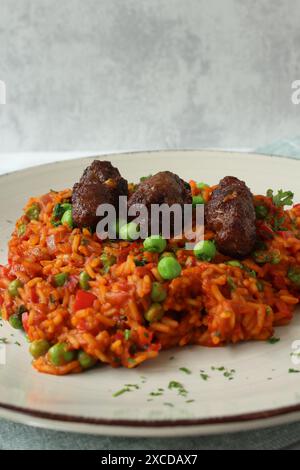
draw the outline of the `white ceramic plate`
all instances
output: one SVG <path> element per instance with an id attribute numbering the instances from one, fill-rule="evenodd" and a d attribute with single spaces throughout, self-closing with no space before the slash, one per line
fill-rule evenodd
<path id="1" fill-rule="evenodd" d="M 291 344 L 300 338 L 300 317 L 296 315 L 294 321 L 288 326 L 275 331 L 282 341 L 274 344 L 256 342 L 218 349 L 191 347 L 162 353 L 156 360 L 148 362 L 134 370 L 114 369 L 104 366 L 84 374 L 61 377 L 42 375 L 31 368 L 27 344 L 21 333 L 13 331 L 4 324 L 0 329 L 0 337 L 7 337 L 10 343 L 6 347 L 6 365 L 0 366 L 0 416 L 28 424 L 62 430 L 117 435 L 157 436 L 218 433 L 249 429 L 293 421 L 300 418 L 300 374 L 288 372 L 290 368 L 298 368 L 291 360 Z M 245 180 L 255 193 L 264 193 L 268 188 L 293 190 L 296 196 L 295 200 L 300 201 L 299 178 L 300 162 L 290 159 L 233 153 L 198 151 L 172 151 L 107 156 L 128 180 L 137 181 L 140 176 L 167 169 L 175 172 L 185 179 L 193 178 L 213 184 L 226 175 L 234 175 Z M 82 159 L 37 167 L 0 177 L 0 205 L 1 223 L 0 242 L 2 263 L 6 262 L 6 245 L 13 228 L 12 224 L 19 215 L 24 204 L 30 196 L 48 192 L 50 188 L 59 189 L 72 186 L 92 159 Z M 168 389 L 169 382 L 174 380 L 183 384 L 188 393 L 186 397 L 180 396 L 173 390 Z M 113 398 L 114 393 L 129 383 L 138 385 L 139 389 Z M 224 376 L 224 371 L 212 370 L 212 367 L 234 369 L 233 380 Z M 187 374 L 179 370 L 185 366 L 193 373 Z M 200 369 L 210 376 L 205 381 Z M 159 388 L 164 389 L 161 395 L 155 396 Z"/>

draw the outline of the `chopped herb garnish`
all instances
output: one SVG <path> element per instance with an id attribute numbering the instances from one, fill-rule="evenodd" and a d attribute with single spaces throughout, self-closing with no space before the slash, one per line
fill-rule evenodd
<path id="1" fill-rule="evenodd" d="M 228 276 L 227 279 L 227 283 L 230 288 L 232 291 L 236 290 L 237 287 L 232 277 Z"/>
<path id="2" fill-rule="evenodd" d="M 272 308 L 269 306 L 266 307 L 266 313 L 268 317 L 272 312 Z"/>
<path id="3" fill-rule="evenodd" d="M 164 405 L 170 407 L 174 407 L 174 405 L 172 403 L 166 402 L 165 401 Z"/>
<path id="4" fill-rule="evenodd" d="M 151 174 L 147 176 L 140 177 L 140 181 L 141 183 L 145 181 L 151 177 L 152 177 L 152 174 Z"/>
<path id="5" fill-rule="evenodd" d="M 281 225 L 285 222 L 285 218 L 284 216 L 280 217 L 275 216 L 273 220 L 273 229 L 275 232 L 278 231 L 286 231 L 287 229 Z"/>
<path id="6" fill-rule="evenodd" d="M 126 387 L 123 388 L 113 394 L 113 397 L 117 397 L 125 393 L 133 391 L 130 388 Z"/>
<path id="7" fill-rule="evenodd" d="M 297 286 L 300 286 L 300 268 L 295 266 L 294 267 L 290 267 L 288 271 L 287 275 L 290 281 Z"/>
<path id="8" fill-rule="evenodd" d="M 291 368 L 290 368 L 288 372 L 291 374 L 294 373 L 300 373 L 300 370 L 295 369 Z"/>
<path id="9" fill-rule="evenodd" d="M 8 344 L 9 342 L 7 338 L 2 337 L 1 339 L 0 337 L 0 344 Z"/>
<path id="10" fill-rule="evenodd" d="M 125 384 L 125 387 L 132 388 L 138 390 L 140 388 L 139 385 L 135 384 Z"/>
<path id="11" fill-rule="evenodd" d="M 130 338 L 131 334 L 131 330 L 127 329 L 124 331 L 124 337 L 127 342 Z"/>
<path id="12" fill-rule="evenodd" d="M 290 206 L 294 203 L 293 202 L 294 193 L 290 191 L 287 191 L 279 190 L 277 194 L 275 196 L 273 190 L 269 189 L 267 192 L 267 197 L 272 198 L 273 204 L 277 207 L 283 207 L 287 205 Z"/>
<path id="13" fill-rule="evenodd" d="M 192 403 L 196 401 L 192 399 L 191 399 L 189 400 L 187 400 L 186 403 Z"/>
<path id="14" fill-rule="evenodd" d="M 275 344 L 279 342 L 280 340 L 280 338 L 272 337 L 268 339 L 268 342 L 271 344 Z"/>
<path id="15" fill-rule="evenodd" d="M 140 260 L 138 259 L 134 259 L 134 262 L 137 267 L 141 267 L 145 266 L 148 262 L 148 261 L 144 259 Z"/>
<path id="16" fill-rule="evenodd" d="M 263 292 L 264 290 L 264 285 L 263 281 L 257 280 L 256 284 L 259 292 Z"/>
<path id="17" fill-rule="evenodd" d="M 201 373 L 200 376 L 204 381 L 207 381 L 209 379 L 209 375 L 205 373 Z"/>
<path id="18" fill-rule="evenodd" d="M 175 358 L 176 357 L 173 356 L 169 357 L 169 360 L 174 360 Z"/>
<path id="19" fill-rule="evenodd" d="M 188 393 L 187 391 L 181 383 L 176 381 L 171 381 L 168 386 L 169 389 L 172 390 L 176 390 L 178 391 L 178 395 L 186 397 Z"/>
<path id="20" fill-rule="evenodd" d="M 20 224 L 17 229 L 17 231 L 18 237 L 22 237 L 26 232 L 26 224 Z"/>
<path id="21" fill-rule="evenodd" d="M 266 206 L 262 205 L 258 206 L 256 206 L 255 209 L 257 219 L 261 219 L 262 220 L 266 218 L 268 214 L 268 208 Z"/>
<path id="22" fill-rule="evenodd" d="M 14 344 L 18 346 L 21 346 L 21 344 L 17 341 L 16 340 Z"/>
<path id="23" fill-rule="evenodd" d="M 191 370 L 185 367 L 181 367 L 180 369 L 179 367 L 179 370 L 189 375 L 192 373 Z"/>

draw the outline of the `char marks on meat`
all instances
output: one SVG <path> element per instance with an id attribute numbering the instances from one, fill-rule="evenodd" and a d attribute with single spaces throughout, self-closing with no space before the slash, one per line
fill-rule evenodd
<path id="1" fill-rule="evenodd" d="M 256 241 L 256 224 L 255 226 L 256 217 L 252 193 L 244 182 L 234 177 L 228 176 L 221 180 L 216 190 L 214 190 L 208 203 L 205 209 L 205 218 L 207 227 L 215 232 L 215 239 L 219 251 L 226 255 L 239 258 L 248 256 L 253 249 Z"/>

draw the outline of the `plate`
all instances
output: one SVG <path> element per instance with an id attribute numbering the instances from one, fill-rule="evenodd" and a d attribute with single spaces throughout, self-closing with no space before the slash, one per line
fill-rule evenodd
<path id="1" fill-rule="evenodd" d="M 0 416 L 23 423 L 60 430 L 109 435 L 140 436 L 174 436 L 219 433 L 250 429 L 294 421 L 300 418 L 300 374 L 289 373 L 289 369 L 297 369 L 298 356 L 291 356 L 294 341 L 300 340 L 300 316 L 295 314 L 295 319 L 289 326 L 277 329 L 276 334 L 282 340 L 274 344 L 266 342 L 253 342 L 217 349 L 212 349 L 196 346 L 162 352 L 157 359 L 148 362 L 133 370 L 114 369 L 104 366 L 83 374 L 60 377 L 41 375 L 31 368 L 27 342 L 21 333 L 13 331 L 6 325 L 0 327 L 0 338 L 7 338 L 9 344 L 1 346 L 0 357 L 3 361 L 6 353 L 6 365 L 0 365 Z M 299 161 L 283 158 L 224 152 L 196 151 L 167 151 L 103 156 L 112 162 L 129 181 L 138 181 L 140 176 L 168 169 L 187 179 L 193 178 L 213 184 L 226 175 L 234 175 L 245 180 L 254 193 L 265 193 L 268 188 L 291 190 L 295 192 L 295 200 L 300 202 L 299 177 Z M 45 165 L 2 176 L 0 188 L 1 231 L 0 235 L 1 263 L 5 263 L 7 242 L 13 229 L 13 224 L 30 196 L 46 193 L 51 189 L 61 189 L 72 186 L 93 158 L 88 158 Z M 171 381 L 182 384 L 182 389 L 168 387 Z M 125 393 L 126 384 L 132 384 Z"/>

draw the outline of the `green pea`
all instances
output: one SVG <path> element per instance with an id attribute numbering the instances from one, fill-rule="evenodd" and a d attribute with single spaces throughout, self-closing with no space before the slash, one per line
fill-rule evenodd
<path id="1" fill-rule="evenodd" d="M 179 263 L 175 258 L 171 257 L 164 257 L 159 261 L 158 266 L 158 271 L 160 275 L 163 279 L 170 280 L 171 280 L 177 277 L 181 274 L 181 267 Z"/>
<path id="2" fill-rule="evenodd" d="M 203 204 L 205 203 L 204 198 L 200 195 L 196 195 L 198 196 L 193 196 L 192 201 L 193 208 L 194 207 L 196 207 L 198 205 Z"/>
<path id="3" fill-rule="evenodd" d="M 89 284 L 90 276 L 84 271 L 80 274 L 79 278 L 79 282 L 80 286 L 83 290 L 88 290 L 89 288 Z"/>
<path id="4" fill-rule="evenodd" d="M 209 187 L 210 186 L 202 182 L 200 182 L 196 184 L 197 188 L 201 190 L 202 190 Z"/>
<path id="5" fill-rule="evenodd" d="M 20 224 L 17 229 L 17 231 L 18 237 L 22 237 L 26 232 L 26 224 Z"/>
<path id="6" fill-rule="evenodd" d="M 215 245 L 214 242 L 208 240 L 204 240 L 204 241 L 199 242 L 195 245 L 194 249 L 194 253 L 197 258 L 204 261 L 211 261 L 216 255 L 217 250 Z"/>
<path id="7" fill-rule="evenodd" d="M 238 261 L 236 260 L 232 260 L 225 263 L 228 264 L 226 265 L 233 267 L 237 267 L 243 269 L 243 265 Z"/>
<path id="8" fill-rule="evenodd" d="M 165 239 L 159 235 L 153 235 L 145 239 L 143 244 L 145 251 L 157 253 L 162 253 L 165 249 L 167 245 L 167 243 Z"/>
<path id="9" fill-rule="evenodd" d="M 49 354 L 49 358 L 53 365 L 58 366 L 64 365 L 72 361 L 76 358 L 76 354 L 75 351 L 72 351 L 68 350 L 68 345 L 65 343 L 57 343 L 49 349 L 48 354 Z"/>
<path id="10" fill-rule="evenodd" d="M 154 302 L 162 302 L 166 299 L 167 295 L 166 289 L 158 282 L 155 282 L 152 284 L 151 299 Z"/>
<path id="11" fill-rule="evenodd" d="M 68 274 L 63 272 L 63 273 L 56 274 L 54 277 L 54 282 L 57 287 L 62 287 L 65 283 L 68 277 Z"/>
<path id="12" fill-rule="evenodd" d="M 31 220 L 38 220 L 39 218 L 40 213 L 41 209 L 37 204 L 34 204 L 28 208 L 26 212 L 26 216 Z"/>
<path id="13" fill-rule="evenodd" d="M 92 356 L 83 351 L 80 351 L 78 355 L 78 360 L 80 364 L 83 369 L 88 369 L 92 367 L 96 364 L 97 360 Z"/>
<path id="14" fill-rule="evenodd" d="M 10 296 L 14 297 L 18 296 L 18 289 L 22 287 L 23 285 L 21 281 L 17 279 L 11 282 L 10 283 L 8 287 L 8 292 Z"/>
<path id="15" fill-rule="evenodd" d="M 256 217 L 259 219 L 265 219 L 267 217 L 268 213 L 269 212 L 267 207 L 263 205 L 260 205 L 255 207 Z"/>
<path id="16" fill-rule="evenodd" d="M 63 215 L 61 219 L 61 223 L 63 224 L 67 224 L 71 229 L 73 227 L 73 223 L 72 210 L 66 210 Z"/>
<path id="17" fill-rule="evenodd" d="M 9 317 L 9 322 L 11 326 L 15 329 L 23 329 L 22 319 L 20 315 L 16 314 L 14 314 Z"/>
<path id="18" fill-rule="evenodd" d="M 132 241 L 138 239 L 139 237 L 139 229 L 138 225 L 133 222 L 130 222 L 130 223 L 123 225 L 119 227 L 119 235 L 120 239 L 128 241 Z"/>
<path id="19" fill-rule="evenodd" d="M 157 321 L 158 321 L 163 317 L 164 313 L 164 311 L 160 303 L 153 303 L 144 315 L 146 320 L 151 323 Z"/>
<path id="20" fill-rule="evenodd" d="M 30 344 L 29 351 L 33 358 L 37 359 L 37 358 L 46 354 L 50 348 L 50 345 L 48 341 L 44 340 L 38 340 L 34 341 Z"/>

